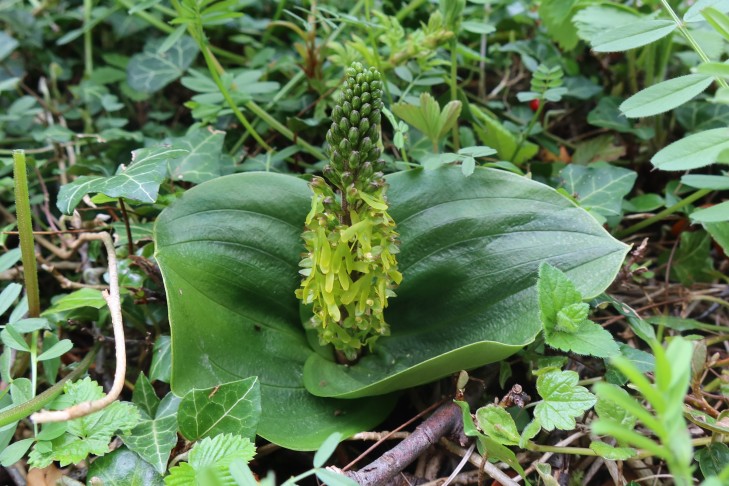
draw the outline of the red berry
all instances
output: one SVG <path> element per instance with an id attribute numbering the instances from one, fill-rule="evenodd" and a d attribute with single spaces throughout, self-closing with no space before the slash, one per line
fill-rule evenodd
<path id="1" fill-rule="evenodd" d="M 530 109 L 534 112 L 536 112 L 539 108 L 540 104 L 540 100 L 538 99 L 532 99 L 529 103 Z"/>

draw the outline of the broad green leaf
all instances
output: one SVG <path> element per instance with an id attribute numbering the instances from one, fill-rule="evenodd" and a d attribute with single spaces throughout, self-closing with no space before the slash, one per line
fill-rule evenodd
<path id="1" fill-rule="evenodd" d="M 406 103 L 397 103 L 391 107 L 392 112 L 424 134 L 431 142 L 436 143 L 440 141 L 455 125 L 461 110 L 461 102 L 456 100 L 448 102 L 441 110 L 439 103 L 432 96 L 429 92 L 425 91 L 420 95 L 420 105 L 418 106 Z"/>
<path id="2" fill-rule="evenodd" d="M 589 447 L 600 456 L 606 459 L 615 461 L 620 460 L 625 460 L 629 459 L 637 454 L 636 450 L 632 448 L 622 447 L 615 447 L 602 441 L 592 441 Z"/>
<path id="3" fill-rule="evenodd" d="M 676 23 L 671 20 L 663 20 L 641 19 L 628 24 L 619 26 L 596 35 L 591 40 L 593 50 L 597 52 L 608 52 L 625 51 L 646 45 L 656 41 L 672 33 L 677 27 Z"/>
<path id="4" fill-rule="evenodd" d="M 573 195 L 582 207 L 606 217 L 620 216 L 622 208 L 622 200 L 631 190 L 637 178 L 637 173 L 631 170 L 604 164 L 595 164 L 588 166 L 583 166 L 571 164 L 565 167 L 560 173 L 561 185 L 569 194 Z"/>
<path id="5" fill-rule="evenodd" d="M 100 290 L 88 288 L 84 288 L 63 296 L 55 301 L 52 306 L 45 310 L 41 315 L 48 315 L 84 307 L 92 307 L 98 309 L 105 307 L 106 303 Z"/>
<path id="6" fill-rule="evenodd" d="M 539 310 L 539 317 L 546 332 L 553 332 L 558 324 L 558 313 L 565 308 L 577 304 L 582 304 L 582 297 L 570 279 L 561 271 L 545 262 L 540 265 L 539 270 L 539 277 L 537 286 Z M 583 320 L 587 318 L 587 312 L 584 313 Z M 588 308 L 587 304 L 583 304 Z"/>
<path id="7" fill-rule="evenodd" d="M 104 456 L 93 461 L 89 467 L 88 474 L 89 481 L 93 478 L 97 478 L 103 482 L 104 486 L 162 486 L 164 483 L 162 476 L 155 471 L 152 465 L 142 459 L 135 453 L 124 447 L 118 449 Z"/>
<path id="8" fill-rule="evenodd" d="M 717 128 L 696 133 L 683 138 L 663 148 L 652 157 L 651 161 L 655 167 L 664 170 L 689 170 L 699 168 L 714 163 L 722 152 L 729 148 L 729 128 Z"/>
<path id="9" fill-rule="evenodd" d="M 550 431 L 556 428 L 562 430 L 573 430 L 576 425 L 575 418 L 580 416 L 595 404 L 596 400 L 595 396 L 584 387 L 576 385 L 580 377 L 575 371 L 550 371 L 539 376 L 537 380 L 537 391 L 543 400 L 536 405 L 534 415 L 546 430 Z"/>
<path id="10" fill-rule="evenodd" d="M 149 372 L 151 381 L 159 380 L 168 383 L 170 382 L 171 362 L 171 341 L 170 336 L 160 335 L 155 342 L 153 350 L 153 354 L 152 361 Z"/>
<path id="11" fill-rule="evenodd" d="M 246 378 L 246 379 L 228 383 L 207 389 L 191 389 L 181 400 L 178 411 L 178 420 L 180 433 L 191 441 L 226 433 L 253 438 L 257 427 L 261 411 L 261 405 L 260 384 L 257 377 Z"/>
<path id="12" fill-rule="evenodd" d="M 539 331 L 535 280 L 539 264 L 545 260 L 565 271 L 583 295 L 592 297 L 611 281 L 625 250 L 607 234 L 590 216 L 550 188 L 507 172 L 477 168 L 472 176 L 465 178 L 456 167 L 447 167 L 434 171 L 413 171 L 394 174 L 388 178 L 390 210 L 401 236 L 400 269 L 403 273 L 403 280 L 385 314 L 391 326 L 391 336 L 381 338 L 375 351 L 349 367 L 338 365 L 318 354 L 312 355 L 306 363 L 304 378 L 308 390 L 317 395 L 348 398 L 383 393 L 422 384 L 458 371 L 498 361 L 532 339 Z M 564 254 L 565 248 L 571 248 L 576 253 Z"/>
<path id="13" fill-rule="evenodd" d="M 630 97 L 619 106 L 621 111 L 627 118 L 635 118 L 651 116 L 669 111 L 687 102 L 704 91 L 713 82 L 714 78 L 704 74 L 689 74 L 664 81 L 646 88 Z"/>
<path id="14" fill-rule="evenodd" d="M 729 221 L 729 201 L 725 201 L 710 207 L 698 209 L 691 213 L 690 217 L 692 221 L 704 223 L 715 223 Z"/>
<path id="15" fill-rule="evenodd" d="M 305 371 L 307 386 L 319 394 L 353 397 L 385 393 L 438 379 L 452 372 L 496 361 L 518 350 L 537 333 L 535 277 L 539 262 L 547 259 L 567 272 L 582 293 L 591 297 L 601 292 L 614 277 L 627 249 L 604 231 L 590 216 L 548 187 L 502 171 L 477 168 L 473 175 L 465 179 L 456 166 L 430 172 L 414 171 L 390 175 L 389 201 L 402 238 L 401 264 L 406 277 L 387 311 L 393 335 L 379 340 L 377 350 L 347 369 L 315 353 L 302 328 L 294 290 L 299 286 L 298 263 L 302 246 L 300 235 L 311 198 L 306 182 L 288 176 L 259 173 L 240 174 L 215 179 L 190 190 L 160 216 L 156 228 L 157 257 L 162 270 L 169 299 L 173 349 L 172 389 L 180 396 L 194 387 L 209 387 L 255 374 L 261 381 L 262 411 L 259 435 L 280 444 L 301 449 L 315 449 L 334 430 L 347 435 L 375 425 L 390 409 L 392 397 L 355 401 L 316 399 L 302 388 L 302 364 L 309 358 Z"/>
<path id="16" fill-rule="evenodd" d="M 681 177 L 681 183 L 699 189 L 708 189 L 721 191 L 722 190 L 729 190 L 729 176 L 693 174 L 688 174 Z"/>
<path id="17" fill-rule="evenodd" d="M 226 132 L 216 130 L 211 127 L 206 128 L 194 125 L 187 131 L 185 136 L 171 140 L 173 146 L 185 149 L 189 152 L 182 157 L 168 161 L 170 179 L 198 183 L 221 176 L 221 153 Z"/>
<path id="18" fill-rule="evenodd" d="M 729 77 L 729 65 L 724 63 L 716 62 L 704 62 L 695 68 L 696 73 L 713 76 L 726 78 Z"/>
<path id="19" fill-rule="evenodd" d="M 512 162 L 517 165 L 521 164 L 535 156 L 538 151 L 538 146 L 526 140 L 517 151 L 519 145 L 519 141 L 517 136 L 508 130 L 497 120 L 479 110 L 473 104 L 470 108 L 472 114 L 481 125 L 474 126 L 474 130 L 482 143 L 496 150 L 499 158 Z"/>
<path id="20" fill-rule="evenodd" d="M 262 413 L 257 434 L 288 449 L 315 450 L 333 432 L 350 435 L 373 427 L 390 412 L 395 396 L 356 401 L 338 401 L 312 397 L 303 387 L 302 371 L 304 363 L 312 351 L 300 321 L 299 304 L 293 293 L 300 283 L 298 262 L 304 247 L 301 238 L 305 217 L 311 206 L 311 194 L 306 182 L 289 176 L 267 173 L 248 173 L 217 178 L 187 191 L 176 204 L 164 211 L 157 220 L 155 238 L 158 259 L 167 291 L 172 332 L 172 389 L 180 397 L 194 388 L 207 388 L 256 375 L 260 380 Z"/>
<path id="21" fill-rule="evenodd" d="M 132 56 L 127 66 L 127 81 L 130 87 L 144 93 L 153 93 L 158 91 L 181 76 L 194 60 L 199 50 L 196 42 L 190 36 L 183 36 L 164 52 L 162 54 L 159 49 L 165 41 L 164 39 L 154 39 L 147 42 L 142 53 Z"/>
<path id="22" fill-rule="evenodd" d="M 479 428 L 487 435 L 498 442 L 505 445 L 515 445 L 519 444 L 520 436 L 513 418 L 503 407 L 491 404 L 480 408 L 476 411 L 476 418 Z"/>
<path id="23" fill-rule="evenodd" d="M 139 149 L 132 152 L 132 163 L 127 167 L 123 168 L 115 175 L 110 177 L 90 176 L 81 176 L 74 181 L 61 187 L 58 195 L 57 208 L 66 214 L 70 214 L 86 194 L 93 193 L 102 193 L 110 197 L 117 198 L 121 197 L 142 202 L 152 203 L 156 201 L 160 184 L 165 180 L 167 162 L 188 153 L 183 149 L 168 147 L 154 147 Z"/>

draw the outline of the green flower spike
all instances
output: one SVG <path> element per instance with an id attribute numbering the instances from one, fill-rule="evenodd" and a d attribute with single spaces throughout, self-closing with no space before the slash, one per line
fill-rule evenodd
<path id="1" fill-rule="evenodd" d="M 387 212 L 386 185 L 381 169 L 384 163 L 380 158 L 379 133 L 382 105 L 381 74 L 373 68 L 367 69 L 355 62 L 346 72 L 346 79 L 339 99 L 332 113 L 332 124 L 326 136 L 329 147 L 330 163 L 324 170 L 325 178 L 315 177 L 310 184 L 313 193 L 311 210 L 306 219 L 306 229 L 302 235 L 307 251 L 300 263 L 300 272 L 305 278 L 295 295 L 306 304 L 313 304 L 313 314 L 308 327 L 318 330 L 320 344 L 333 344 L 340 361 L 352 362 L 359 357 L 365 346 L 371 349 L 378 337 L 389 334 L 389 327 L 383 318 L 388 298 L 396 296 L 392 289 L 403 279 L 397 268 L 398 238 L 394 222 Z"/>

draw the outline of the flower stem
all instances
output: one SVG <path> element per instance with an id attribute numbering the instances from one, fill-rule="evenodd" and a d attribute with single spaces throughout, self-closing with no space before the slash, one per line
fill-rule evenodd
<path id="1" fill-rule="evenodd" d="M 662 220 L 686 206 L 707 195 L 712 191 L 708 189 L 701 189 L 681 200 L 672 206 L 664 210 L 649 218 L 618 232 L 614 235 L 616 238 L 621 239 L 631 235 L 642 229 Z"/>

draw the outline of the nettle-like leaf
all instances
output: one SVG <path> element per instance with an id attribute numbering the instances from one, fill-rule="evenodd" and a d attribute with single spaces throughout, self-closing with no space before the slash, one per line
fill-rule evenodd
<path id="1" fill-rule="evenodd" d="M 513 418 L 504 408 L 496 405 L 491 404 L 484 407 L 479 408 L 476 413 L 476 418 L 479 428 L 487 435 L 502 444 L 509 445 L 518 445 L 520 436 Z"/>
<path id="2" fill-rule="evenodd" d="M 619 347 L 610 333 L 597 324 L 587 319 L 589 311 L 589 305 L 582 302 L 582 297 L 571 280 L 564 273 L 548 264 L 544 263 L 539 268 L 538 292 L 539 304 L 539 313 L 545 334 L 545 343 L 554 348 L 579 354 L 603 357 L 609 357 L 619 353 Z"/>
<path id="3" fill-rule="evenodd" d="M 231 433 L 245 437 L 254 438 L 261 411 L 261 398 L 260 383 L 257 377 L 251 377 L 246 379 L 221 385 L 208 389 L 194 389 L 188 392 L 182 399 L 178 412 L 178 419 L 181 434 L 191 441 L 224 433 Z"/>
<path id="4" fill-rule="evenodd" d="M 549 187 L 504 171 L 476 168 L 472 176 L 464 177 L 459 167 L 445 167 L 432 171 L 413 170 L 388 176 L 390 212 L 398 225 L 401 242 L 400 264 L 405 278 L 386 311 L 392 335 L 380 338 L 373 352 L 347 367 L 335 363 L 331 349 L 319 347 L 304 331 L 295 290 L 299 285 L 298 264 L 303 247 L 300 237 L 311 202 L 311 193 L 304 180 L 272 173 L 246 173 L 217 178 L 187 191 L 179 200 L 160 215 L 155 230 L 157 254 L 167 290 L 172 331 L 172 389 L 179 397 L 191 390 L 256 376 L 260 377 L 262 414 L 257 434 L 273 442 L 295 449 L 316 449 L 334 430 L 346 435 L 372 427 L 388 414 L 395 398 L 386 394 L 432 381 L 448 374 L 503 359 L 534 339 L 540 329 L 537 311 L 536 276 L 539 263 L 546 260 L 565 271 L 581 294 L 590 297 L 600 294 L 614 277 L 628 248 L 610 237 L 591 216 Z M 334 399 L 372 397 L 358 400 Z"/>
<path id="5" fill-rule="evenodd" d="M 556 370 L 547 372 L 539 376 L 537 380 L 537 391 L 543 400 L 536 405 L 534 414 L 544 428 L 550 431 L 556 428 L 562 430 L 573 430 L 576 425 L 575 418 L 580 416 L 595 404 L 596 400 L 595 396 L 584 387 L 576 385 L 580 377 L 575 371 L 560 371 Z"/>
<path id="6" fill-rule="evenodd" d="M 181 76 L 197 56 L 199 49 L 197 44 L 190 36 L 183 36 L 163 52 L 159 51 L 165 39 L 152 39 L 146 44 L 142 53 L 132 56 L 127 66 L 127 81 L 130 87 L 144 93 L 153 93 L 160 90 Z"/>
<path id="7" fill-rule="evenodd" d="M 230 472 L 229 467 L 232 462 L 239 459 L 248 462 L 255 456 L 255 446 L 246 438 L 230 434 L 222 434 L 211 438 L 206 438 L 196 443 L 188 454 L 189 462 L 184 462 L 177 466 L 170 468 L 170 475 L 165 478 L 165 485 L 170 486 L 194 486 L 200 484 L 218 484 L 226 486 L 237 486 Z"/>
<path id="8" fill-rule="evenodd" d="M 133 404 L 115 401 L 104 409 L 84 417 L 68 421 L 65 425 L 65 432 L 49 440 L 38 440 L 29 456 L 29 465 L 38 468 L 45 468 L 55 460 L 64 466 L 82 461 L 90 454 L 101 456 L 109 452 L 109 444 L 114 434 L 120 430 L 129 432 L 141 418 Z M 49 406 L 54 409 L 65 408 L 83 402 L 98 399 L 104 397 L 103 388 L 88 377 L 82 380 L 66 384 L 63 394 Z M 43 427 L 54 427 L 55 423 Z"/>
<path id="9" fill-rule="evenodd" d="M 132 163 L 127 167 L 120 167 L 120 171 L 115 175 L 110 177 L 96 176 L 81 176 L 74 181 L 61 187 L 58 195 L 57 206 L 60 211 L 66 214 L 70 214 L 84 196 L 90 193 L 102 193 L 109 197 L 120 197 L 143 202 L 152 203 L 156 201 L 160 185 L 166 177 L 168 160 L 183 156 L 188 150 L 172 147 L 155 147 L 139 149 L 132 152 Z"/>

